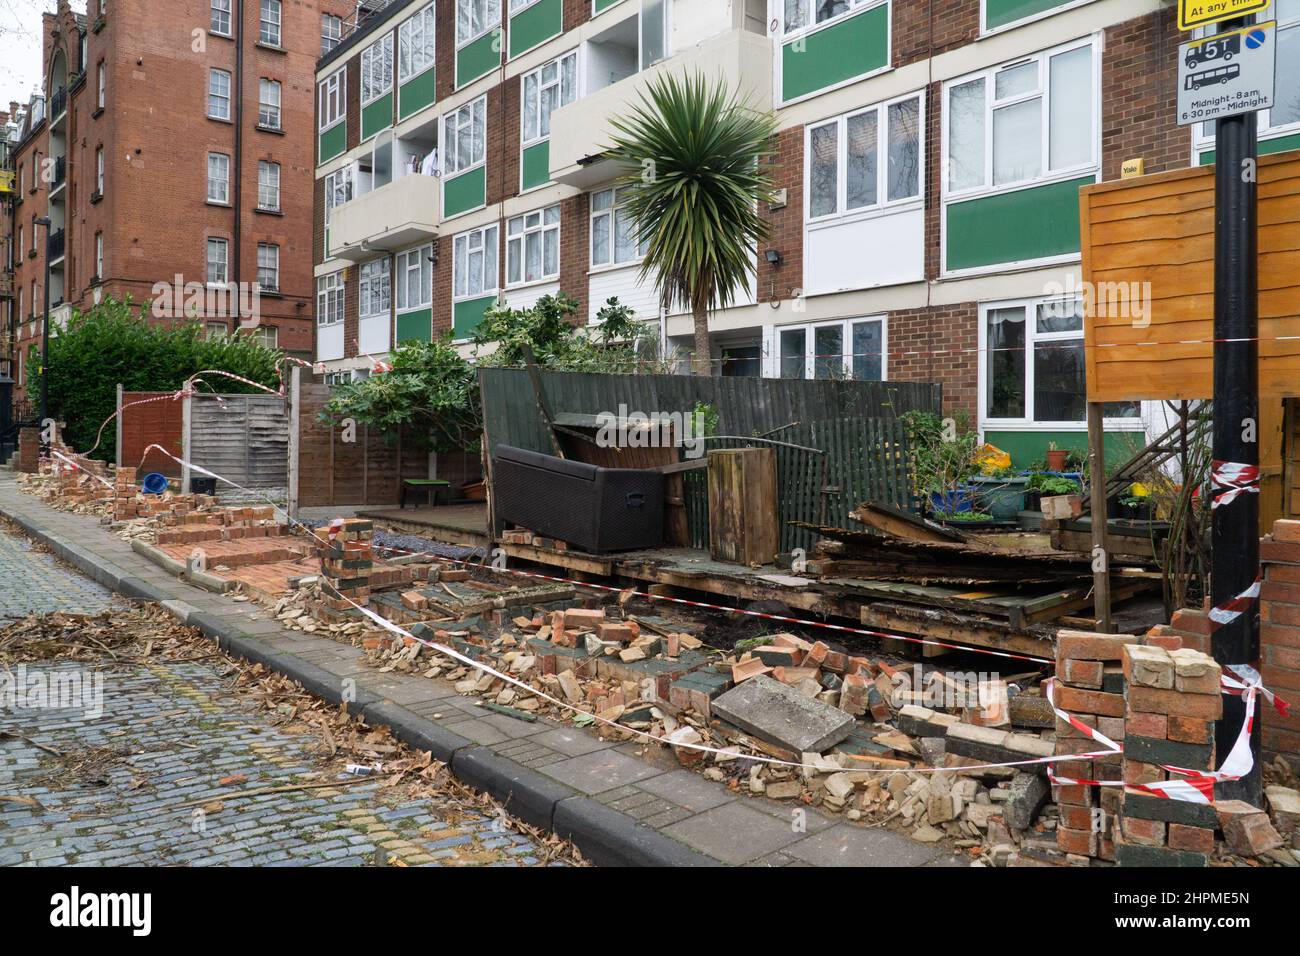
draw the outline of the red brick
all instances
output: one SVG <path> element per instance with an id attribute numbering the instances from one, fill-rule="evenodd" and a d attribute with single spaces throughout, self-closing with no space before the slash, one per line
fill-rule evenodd
<path id="1" fill-rule="evenodd" d="M 1072 853 L 1084 856 L 1095 856 L 1098 847 L 1097 834 L 1088 829 L 1073 829 L 1058 825 L 1057 832 L 1057 847 L 1065 853 Z"/>
<path id="2" fill-rule="evenodd" d="M 1163 713 L 1182 716 L 1197 717 L 1209 720 L 1218 720 L 1222 714 L 1222 694 L 1188 694 L 1173 690 L 1160 690 L 1142 687 L 1130 686 L 1127 690 L 1128 701 L 1133 710 L 1152 713 Z"/>
<path id="3" fill-rule="evenodd" d="M 1082 806 L 1065 804 L 1067 805 L 1059 805 L 1060 817 L 1060 826 L 1076 830 L 1089 830 L 1092 825 L 1092 809 Z"/>
<path id="4" fill-rule="evenodd" d="M 1168 731 L 1169 718 L 1163 714 L 1136 712 L 1131 711 L 1126 714 L 1126 731 L 1132 735 L 1160 739 L 1166 739 Z"/>
<path id="5" fill-rule="evenodd" d="M 1207 720 L 1196 718 L 1176 716 L 1169 716 L 1168 721 L 1168 739 L 1174 741 L 1198 744 L 1206 744 L 1212 737 L 1212 723 Z"/>
<path id="6" fill-rule="evenodd" d="M 1273 540 L 1294 543 L 1300 543 L 1300 521 L 1288 519 L 1278 519 L 1274 524 L 1272 534 Z"/>
<path id="7" fill-rule="evenodd" d="M 1208 854 L 1213 853 L 1215 842 L 1215 833 L 1214 829 L 1190 826 L 1171 822 L 1168 827 L 1168 846 L 1172 849 L 1183 850 Z"/>
<path id="8" fill-rule="evenodd" d="M 1126 843 L 1149 846 L 1164 846 L 1167 840 L 1166 823 L 1159 821 L 1149 820 L 1132 817 L 1121 817 L 1121 832 Z"/>
<path id="9" fill-rule="evenodd" d="M 1113 717 L 1122 717 L 1125 713 L 1125 703 L 1122 695 L 1079 689 L 1066 686 L 1058 688 L 1057 701 L 1060 707 L 1070 713 L 1087 713 Z"/>
<path id="10" fill-rule="evenodd" d="M 1079 687 L 1094 689 L 1101 689 L 1105 664 L 1101 661 L 1065 659 L 1062 674 L 1063 682 Z"/>

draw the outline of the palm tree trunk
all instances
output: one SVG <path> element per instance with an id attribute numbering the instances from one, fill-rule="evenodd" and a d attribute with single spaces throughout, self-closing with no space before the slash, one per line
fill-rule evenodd
<path id="1" fill-rule="evenodd" d="M 694 353 L 692 363 L 693 375 L 708 376 L 712 374 L 711 361 L 711 353 L 708 330 L 708 315 L 707 304 L 696 304 L 693 308 L 694 338 Z"/>

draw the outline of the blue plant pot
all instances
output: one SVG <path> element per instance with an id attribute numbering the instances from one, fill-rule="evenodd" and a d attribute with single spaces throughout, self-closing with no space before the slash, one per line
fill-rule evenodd
<path id="1" fill-rule="evenodd" d="M 944 492 L 932 492 L 930 496 L 931 510 L 937 514 L 953 514 L 970 512 L 974 510 L 974 496 L 973 491 L 969 486 Z"/>

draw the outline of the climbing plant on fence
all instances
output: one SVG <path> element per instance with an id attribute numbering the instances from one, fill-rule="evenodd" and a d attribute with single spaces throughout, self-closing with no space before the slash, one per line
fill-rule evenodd
<path id="1" fill-rule="evenodd" d="M 281 353 L 246 335 L 208 339 L 202 326 L 194 322 L 178 325 L 153 324 L 141 317 L 149 313 L 148 303 L 139 307 L 128 298 L 124 301 L 107 300 L 85 312 L 75 312 L 64 329 L 52 330 L 50 342 L 49 415 L 66 423 L 64 438 L 75 450 L 89 450 L 94 444 L 101 425 L 116 409 L 116 385 L 121 383 L 127 391 L 178 391 L 190 375 L 210 368 L 230 372 L 272 388 L 278 388 L 276 365 Z M 40 390 L 40 347 L 28 353 L 28 394 L 34 408 L 38 406 Z M 206 380 L 216 391 L 239 393 L 259 390 L 219 375 Z M 93 454 L 94 459 L 110 460 L 115 452 L 111 424 L 104 432 L 108 437 Z"/>

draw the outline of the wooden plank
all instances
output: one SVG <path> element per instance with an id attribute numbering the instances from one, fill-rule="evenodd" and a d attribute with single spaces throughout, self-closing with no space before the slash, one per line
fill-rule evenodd
<path id="1" fill-rule="evenodd" d="M 1107 513 L 1107 494 L 1104 422 L 1104 406 L 1090 401 L 1087 410 L 1091 487 L 1091 514 L 1104 517 Z M 1096 629 L 1102 633 L 1111 633 L 1112 627 L 1109 564 L 1108 522 L 1104 520 L 1091 521 L 1094 562 L 1094 612 L 1096 619 Z M 1099 554 L 1102 560 L 1100 567 L 1096 566 Z"/>
<path id="2" fill-rule="evenodd" d="M 748 565 L 770 564 L 775 558 L 779 544 L 776 450 L 770 448 L 715 450 L 708 455 L 708 486 L 710 553 L 713 558 Z"/>
<path id="3" fill-rule="evenodd" d="M 968 540 L 967 536 L 957 530 L 943 527 L 891 506 L 869 501 L 863 503 L 848 515 L 854 520 L 883 533 L 907 540 L 939 542 L 964 542 Z"/>

